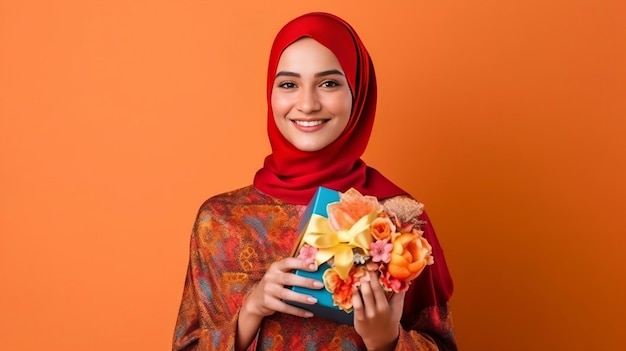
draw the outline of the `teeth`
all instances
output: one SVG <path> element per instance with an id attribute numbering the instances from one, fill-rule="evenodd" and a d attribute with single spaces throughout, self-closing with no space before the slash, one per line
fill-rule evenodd
<path id="1" fill-rule="evenodd" d="M 300 126 L 307 127 L 312 127 L 320 125 L 325 122 L 323 120 L 309 121 L 294 120 L 294 124 L 295 123 Z"/>

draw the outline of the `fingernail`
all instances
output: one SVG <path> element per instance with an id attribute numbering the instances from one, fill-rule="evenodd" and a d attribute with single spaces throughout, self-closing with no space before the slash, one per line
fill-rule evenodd
<path id="1" fill-rule="evenodd" d="M 316 303 L 318 300 L 316 298 L 312 297 L 308 297 L 307 300 L 308 302 L 312 303 Z"/>
<path id="2" fill-rule="evenodd" d="M 305 318 L 310 318 L 314 316 L 313 313 L 309 312 L 306 312 L 304 315 Z"/>
<path id="3" fill-rule="evenodd" d="M 315 281 L 313 284 L 314 288 L 323 288 L 324 286 L 324 284 L 323 283 L 319 281 Z"/>
<path id="4" fill-rule="evenodd" d="M 309 268 L 312 270 L 317 270 L 317 265 L 314 263 L 310 264 L 309 263 Z"/>

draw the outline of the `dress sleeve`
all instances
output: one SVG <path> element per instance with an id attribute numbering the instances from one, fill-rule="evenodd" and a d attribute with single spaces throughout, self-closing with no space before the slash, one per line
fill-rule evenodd
<path id="1" fill-rule="evenodd" d="M 417 350 L 424 351 L 457 351 L 456 343 L 452 329 L 452 321 L 448 306 L 446 303 L 445 305 L 432 307 L 420 311 L 416 323 L 412 325 L 402 325 L 395 351 L 401 351 Z"/>
<path id="2" fill-rule="evenodd" d="M 234 245 L 223 233 L 230 231 L 213 219 L 208 211 L 200 211 L 191 235 L 188 268 L 185 281 L 182 299 L 180 306 L 173 339 L 172 351 L 213 350 L 219 351 L 234 350 L 238 314 L 242 302 L 250 288 L 245 274 L 237 273 L 236 264 L 224 251 L 230 251 L 226 247 Z M 250 349 L 254 349 L 256 341 L 253 341 Z"/>
<path id="3" fill-rule="evenodd" d="M 453 331 L 453 326 L 449 303 L 453 290 L 452 280 L 443 254 L 443 250 L 439 243 L 432 225 L 425 212 L 418 217 L 423 223 L 424 236 L 429 242 L 433 249 L 434 264 L 426 267 L 422 273 L 412 284 L 405 297 L 405 302 L 398 342 L 395 351 L 414 350 L 423 350 L 456 351 L 457 347 Z"/>

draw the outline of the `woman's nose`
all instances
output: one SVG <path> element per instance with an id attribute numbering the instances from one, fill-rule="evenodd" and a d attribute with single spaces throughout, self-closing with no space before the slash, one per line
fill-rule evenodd
<path id="1" fill-rule="evenodd" d="M 297 103 L 296 108 L 303 113 L 308 114 L 317 111 L 321 109 L 321 104 L 317 92 L 313 89 L 302 89 L 298 95 L 298 99 Z"/>

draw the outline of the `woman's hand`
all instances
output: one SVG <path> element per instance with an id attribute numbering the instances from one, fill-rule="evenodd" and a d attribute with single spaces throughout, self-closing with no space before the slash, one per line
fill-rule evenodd
<path id="1" fill-rule="evenodd" d="M 304 260 L 290 257 L 273 263 L 249 296 L 244 303 L 243 308 L 248 314 L 261 318 L 280 312 L 301 317 L 313 317 L 312 313 L 286 303 L 282 300 L 286 300 L 308 304 L 314 304 L 318 301 L 314 297 L 294 292 L 287 287 L 292 286 L 298 286 L 313 289 L 319 289 L 323 288 L 323 283 L 316 280 L 299 276 L 292 272 L 295 270 L 314 271 L 318 268 L 314 263 L 308 265 Z"/>
<path id="2" fill-rule="evenodd" d="M 395 346 L 399 333 L 400 323 L 400 319 L 402 315 L 405 293 L 396 293 L 388 300 L 378 280 L 376 272 L 368 272 L 368 274 L 361 279 L 360 291 L 355 289 L 353 293 L 352 300 L 354 311 L 354 326 L 356 331 L 362 338 L 368 350 L 393 350 Z"/>
<path id="3" fill-rule="evenodd" d="M 314 315 L 310 312 L 288 304 L 282 300 L 288 300 L 312 305 L 318 301 L 310 296 L 294 292 L 285 286 L 299 286 L 318 290 L 324 286 L 320 281 L 296 275 L 293 270 L 313 271 L 317 269 L 315 263 L 307 263 L 301 259 L 289 257 L 273 263 L 260 281 L 245 300 L 239 314 L 236 337 L 236 350 L 246 350 L 253 340 L 264 317 L 280 312 L 307 318 Z"/>

